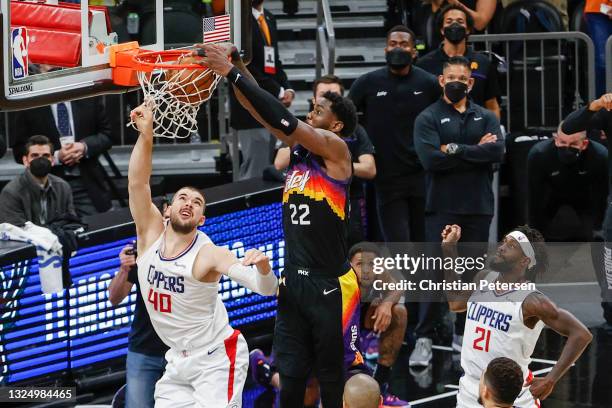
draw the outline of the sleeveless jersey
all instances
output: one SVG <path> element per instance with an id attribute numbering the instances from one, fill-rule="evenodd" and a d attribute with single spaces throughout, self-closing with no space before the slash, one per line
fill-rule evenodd
<path id="1" fill-rule="evenodd" d="M 522 305 L 527 296 L 537 292 L 526 290 L 512 291 L 501 293 L 487 289 L 475 291 L 468 300 L 468 304 L 461 356 L 461 365 L 466 374 L 477 382 L 491 360 L 498 357 L 506 357 L 515 361 L 521 367 L 526 381 L 530 374 L 528 367 L 531 361 L 531 356 L 544 324 L 540 320 L 532 330 L 523 323 Z M 500 274 L 496 272 L 490 272 L 485 278 L 490 282 L 494 282 Z"/>
<path id="2" fill-rule="evenodd" d="M 193 277 L 193 266 L 199 250 L 205 245 L 214 245 L 204 232 L 198 231 L 192 243 L 178 256 L 171 258 L 162 258 L 164 232 L 144 254 L 137 256 L 138 276 L 142 297 L 148 311 L 152 325 L 162 341 L 174 350 L 190 350 L 222 342 L 232 334 L 226 309 L 218 294 L 218 282 L 200 282 Z"/>
<path id="3" fill-rule="evenodd" d="M 335 180 L 328 176 L 322 167 L 323 159 L 315 155 L 300 145 L 296 145 L 291 149 L 290 158 L 283 195 L 283 222 L 287 260 L 290 265 L 314 268 L 340 267 L 346 262 L 348 250 L 347 244 L 349 209 L 349 192 L 350 178 L 343 180 Z"/>

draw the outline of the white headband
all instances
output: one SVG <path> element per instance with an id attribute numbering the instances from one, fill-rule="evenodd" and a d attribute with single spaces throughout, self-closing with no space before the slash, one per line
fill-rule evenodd
<path id="1" fill-rule="evenodd" d="M 519 231 L 514 230 L 506 235 L 514 238 L 518 242 L 521 247 L 524 254 L 530 259 L 529 268 L 530 268 L 536 265 L 535 251 L 529 240 L 525 234 Z"/>

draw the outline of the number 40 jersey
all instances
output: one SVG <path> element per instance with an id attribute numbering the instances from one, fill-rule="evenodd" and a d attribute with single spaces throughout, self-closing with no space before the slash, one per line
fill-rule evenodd
<path id="1" fill-rule="evenodd" d="M 315 155 L 300 145 L 296 145 L 291 149 L 290 162 L 287 173 L 283 195 L 283 225 L 284 229 L 287 261 L 290 265 L 314 268 L 326 268 L 343 265 L 346 261 L 348 251 L 347 242 L 349 211 L 349 192 L 350 178 L 343 180 L 336 180 L 327 175 L 324 169 L 323 159 Z"/>

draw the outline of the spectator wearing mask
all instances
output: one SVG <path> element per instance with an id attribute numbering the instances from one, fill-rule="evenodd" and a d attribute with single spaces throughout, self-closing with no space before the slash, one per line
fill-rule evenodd
<path id="1" fill-rule="evenodd" d="M 529 152 L 527 166 L 529 225 L 541 231 L 548 240 L 553 238 L 550 234 L 549 229 L 553 220 L 561 207 L 565 205 L 571 206 L 580 219 L 582 230 L 578 235 L 565 238 L 589 242 L 593 239 L 593 231 L 600 230 L 606 206 L 608 190 L 607 182 L 608 176 L 608 152 L 604 146 L 588 139 L 585 131 L 569 134 L 564 133 L 561 124 L 554 139 L 544 140 L 534 145 Z"/>
<path id="2" fill-rule="evenodd" d="M 162 377 L 166 364 L 164 356 L 168 348 L 161 340 L 154 330 L 141 295 L 137 274 L 136 255 L 135 243 L 123 248 L 120 253 L 120 268 L 112 280 L 108 288 L 108 294 L 109 300 L 113 306 L 119 305 L 131 293 L 134 283 L 136 287 L 136 302 L 133 319 L 129 335 L 128 351 L 126 359 L 126 408 L 153 408 L 155 404 L 154 398 L 155 384 Z"/>
<path id="3" fill-rule="evenodd" d="M 497 6 L 497 0 L 447 0 L 448 4 L 459 7 L 465 11 L 473 21 L 473 28 L 477 31 L 482 32 L 486 30 L 494 16 Z"/>
<path id="4" fill-rule="evenodd" d="M 424 172 L 416 153 L 413 140 L 415 120 L 419 114 L 440 97 L 440 87 L 434 76 L 413 65 L 416 54 L 414 33 L 405 26 L 395 26 L 387 33 L 385 53 L 387 66 L 368 73 L 357 79 L 351 88 L 349 96 L 363 115 L 364 126 L 376 150 L 377 172 L 375 183 L 378 217 L 384 239 L 388 242 L 423 242 L 425 238 L 425 203 Z M 410 310 L 419 319 L 415 331 L 417 339 L 433 338 L 433 322 L 428 317 L 428 305 L 424 303 L 410 305 L 419 310 Z M 431 342 L 427 351 L 419 360 L 428 363 L 431 359 Z"/>
<path id="5" fill-rule="evenodd" d="M 477 104 L 485 107 L 495 113 L 499 120 L 501 114 L 498 99 L 501 94 L 496 63 L 490 60 L 488 56 L 474 50 L 467 45 L 467 39 L 474 29 L 473 17 L 466 12 L 464 8 L 457 5 L 450 5 L 442 9 L 438 17 L 438 26 L 443 37 L 443 41 L 439 48 L 430 52 L 418 60 L 417 66 L 436 76 L 442 75 L 443 67 L 450 57 L 463 56 L 469 60 L 474 84 L 470 93 L 470 98 Z"/>
<path id="6" fill-rule="evenodd" d="M 260 87 L 279 99 L 286 107 L 290 106 L 295 96 L 295 92 L 291 88 L 279 56 L 276 20 L 268 10 L 264 9 L 263 0 L 252 0 L 252 58 L 250 63 L 247 67 Z M 272 155 L 275 140 L 265 128 L 242 107 L 236 98 L 232 87 L 230 87 L 230 126 L 237 131 L 243 159 L 240 169 L 239 178 L 244 179 L 261 177 L 265 168 L 272 162 Z"/>
<path id="7" fill-rule="evenodd" d="M 603 131 L 606 135 L 608 146 L 608 151 L 612 150 L 612 93 L 608 93 L 593 101 L 587 105 L 571 113 L 564 121 L 561 127 L 563 132 L 567 134 L 572 134 L 584 131 Z M 596 267 L 600 272 L 598 277 L 603 299 L 602 306 L 608 331 L 612 332 L 612 213 L 612 202 L 609 197 L 603 224 L 603 228 L 605 244 L 604 253 L 604 259 Z M 610 184 L 612 181 L 612 166 L 609 166 L 608 181 L 608 191 L 611 192 Z"/>
<path id="8" fill-rule="evenodd" d="M 96 97 L 68 102 L 62 102 L 48 106 L 20 111 L 13 113 L 15 142 L 12 147 L 16 162 L 20 163 L 25 152 L 25 146 L 29 137 L 33 135 L 43 134 L 48 136 L 55 149 L 55 165 L 52 173 L 67 181 L 72 189 L 76 212 L 80 217 L 108 211 L 111 207 L 111 196 L 105 180 L 105 172 L 97 158 L 112 147 L 110 126 L 105 111 L 102 98 Z"/>
<path id="9" fill-rule="evenodd" d="M 374 148 L 364 128 L 359 124 L 352 137 L 346 139 L 353 161 L 353 176 L 350 188 L 350 198 L 349 233 L 348 246 L 365 240 L 365 224 L 366 210 L 363 180 L 372 180 L 376 175 L 376 166 L 374 156 Z M 314 81 L 312 107 L 316 98 L 321 98 L 328 91 L 344 96 L 344 88 L 340 78 L 334 75 L 326 75 Z M 274 163 L 276 170 L 283 170 L 288 167 L 290 150 L 287 146 L 278 150 Z"/>
<path id="10" fill-rule="evenodd" d="M 605 87 L 606 77 L 605 69 L 606 63 L 605 47 L 607 39 L 612 35 L 612 0 L 586 0 L 584 11 L 584 17 L 586 22 L 589 35 L 593 41 L 595 48 L 595 67 L 596 95 L 601 95 L 606 91 Z"/>
<path id="11" fill-rule="evenodd" d="M 54 148 L 48 137 L 40 135 L 36 135 L 29 138 L 25 145 L 25 150 L 22 160 L 25 170 L 22 174 L 10 181 L 2 190 L 0 194 L 0 205 L 2 209 L 0 213 L 0 222 L 6 222 L 21 227 L 28 221 L 40 226 L 47 226 L 50 221 L 69 213 L 76 216 L 71 189 L 68 183 L 59 177 L 50 174 L 54 159 Z"/>
<path id="12" fill-rule="evenodd" d="M 492 165 L 501 162 L 504 152 L 504 144 L 501 134 L 499 121 L 492 112 L 469 100 L 467 96 L 474 84 L 469 62 L 465 57 L 452 57 L 446 62 L 439 82 L 444 91 L 444 96 L 420 114 L 415 123 L 415 148 L 426 171 L 426 230 L 428 242 L 441 242 L 440 232 L 447 225 L 460 224 L 467 243 L 485 243 L 483 248 L 468 247 L 469 252 L 461 255 L 477 257 L 486 252 L 490 225 L 494 212 L 494 197 L 492 187 L 493 170 Z M 465 313 L 457 314 L 452 348 L 460 352 L 465 321 Z M 474 276 L 465 276 L 471 280 Z"/>
<path id="13" fill-rule="evenodd" d="M 387 66 L 368 73 L 357 79 L 350 90 L 349 96 L 363 115 L 364 126 L 376 150 L 377 166 L 377 173 L 375 181 L 379 218 L 384 238 L 388 242 L 422 241 L 424 237 L 424 179 L 422 167 L 414 150 L 413 135 L 414 121 L 420 112 L 436 100 L 440 94 L 439 87 L 434 77 L 421 69 L 412 65 L 416 54 L 413 31 L 403 26 L 396 26 L 388 31 L 385 51 Z"/>

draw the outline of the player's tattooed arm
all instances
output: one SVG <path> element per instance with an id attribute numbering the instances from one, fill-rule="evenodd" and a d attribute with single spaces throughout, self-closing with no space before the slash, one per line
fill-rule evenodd
<path id="1" fill-rule="evenodd" d="M 442 251 L 444 258 L 449 258 L 454 259 L 458 257 L 457 244 L 461 237 L 461 227 L 458 225 L 446 225 L 441 234 L 442 240 Z M 467 301 L 474 291 L 468 290 L 445 290 L 450 310 L 454 312 L 462 312 L 467 310 Z M 454 270 L 444 267 L 444 279 L 448 282 L 459 282 L 461 275 Z M 475 275 L 473 281 L 478 282 L 486 277 L 488 271 L 482 270 Z M 447 266 L 447 262 L 443 262 L 443 266 Z"/>
<path id="2" fill-rule="evenodd" d="M 554 386 L 581 355 L 592 339 L 592 334 L 577 318 L 567 311 L 558 307 L 547 297 L 540 293 L 533 293 L 526 298 L 522 305 L 523 319 L 526 326 L 533 328 L 539 319 L 549 327 L 568 339 L 557 362 L 551 371 L 544 377 L 537 377 L 533 379 L 530 390 L 534 397 L 543 400 L 547 398 L 553 390 Z"/>
<path id="3" fill-rule="evenodd" d="M 128 169 L 129 207 L 136 226 L 138 240 L 140 249 L 144 252 L 163 230 L 163 220 L 160 212 L 152 202 L 150 184 L 150 179 L 152 171 L 153 127 L 153 112 L 147 101 L 130 112 L 131 121 L 137 126 L 140 134 L 131 154 Z"/>

